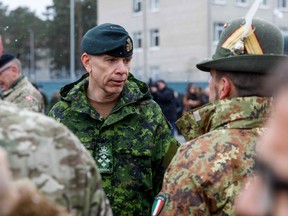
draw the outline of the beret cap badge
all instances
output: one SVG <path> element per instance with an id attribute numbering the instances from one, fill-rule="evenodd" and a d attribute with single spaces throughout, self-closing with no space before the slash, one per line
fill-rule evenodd
<path id="1" fill-rule="evenodd" d="M 126 51 L 128 52 L 132 51 L 133 47 L 132 41 L 131 40 L 129 36 L 126 41 Z"/>

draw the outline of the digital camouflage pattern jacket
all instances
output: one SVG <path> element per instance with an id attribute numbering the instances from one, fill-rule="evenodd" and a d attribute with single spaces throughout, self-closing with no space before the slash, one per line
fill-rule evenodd
<path id="1" fill-rule="evenodd" d="M 100 170 L 103 181 L 103 187 L 111 203 L 114 215 L 149 215 L 154 198 L 160 191 L 165 170 L 175 152 L 168 156 L 167 152 L 170 144 L 175 147 L 178 143 L 171 133 L 171 129 L 165 120 L 160 107 L 151 98 L 150 92 L 147 84 L 136 79 L 130 74 L 127 82 L 122 92 L 121 97 L 118 103 L 113 109 L 106 119 L 103 119 L 95 109 L 89 104 L 85 94 L 88 84 L 88 78 L 86 74 L 78 81 L 64 87 L 60 92 L 62 99 L 50 110 L 49 115 L 70 128 L 79 138 L 80 140 L 91 153 L 95 160 Z"/>
<path id="2" fill-rule="evenodd" d="M 12 173 L 15 180 L 23 178 L 29 178 L 46 197 L 64 207 L 70 212 L 72 216 L 109 216 L 113 214 L 107 198 L 101 185 L 101 177 L 93 159 L 89 153 L 82 145 L 77 137 L 68 130 L 65 126 L 50 118 L 42 114 L 22 109 L 11 103 L 0 101 L 0 144 L 7 152 Z"/>
<path id="3" fill-rule="evenodd" d="M 31 110 L 31 111 L 40 112 L 44 113 L 44 102 L 43 98 L 41 94 L 30 82 L 26 77 L 22 75 L 14 82 L 10 88 L 3 92 L 2 93 L 2 100 L 10 102 L 15 104 L 21 108 L 25 108 Z"/>
<path id="4" fill-rule="evenodd" d="M 177 125 L 186 139 L 190 141 L 180 146 L 176 154 L 168 167 L 164 177 L 163 186 L 161 191 L 154 201 L 154 215 L 233 215 L 233 202 L 241 187 L 243 179 L 253 171 L 255 164 L 255 143 L 263 128 L 261 128 L 269 113 L 270 99 L 258 97 L 240 97 L 230 99 L 220 100 L 213 102 L 191 111 L 177 121 Z M 162 211 L 160 205 L 164 204 Z"/>

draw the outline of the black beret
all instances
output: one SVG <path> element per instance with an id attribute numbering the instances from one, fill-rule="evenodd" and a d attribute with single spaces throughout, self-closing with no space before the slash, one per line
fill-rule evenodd
<path id="1" fill-rule="evenodd" d="M 86 33 L 83 37 L 81 45 L 84 52 L 88 54 L 95 55 L 107 54 L 116 57 L 130 57 L 133 53 L 133 42 L 127 31 L 123 27 L 119 25 L 109 23 L 105 23 L 94 27 L 86 32 Z"/>
<path id="2" fill-rule="evenodd" d="M 7 64 L 9 62 L 16 58 L 13 54 L 3 54 L 0 59 L 0 68 Z"/>

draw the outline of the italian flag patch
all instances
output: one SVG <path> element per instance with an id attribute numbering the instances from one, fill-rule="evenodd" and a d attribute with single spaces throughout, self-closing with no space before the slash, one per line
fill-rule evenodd
<path id="1" fill-rule="evenodd" d="M 153 203 L 151 215 L 154 216 L 158 216 L 163 208 L 165 201 L 165 197 L 162 195 L 158 195 L 155 199 Z"/>

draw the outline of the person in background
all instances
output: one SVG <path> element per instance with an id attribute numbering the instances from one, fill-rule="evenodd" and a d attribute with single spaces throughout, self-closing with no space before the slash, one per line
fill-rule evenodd
<path id="1" fill-rule="evenodd" d="M 147 84 L 135 78 L 130 72 L 133 50 L 133 42 L 126 30 L 120 25 L 109 23 L 104 23 L 87 31 L 82 40 L 82 46 L 83 52 L 81 60 L 87 72 L 76 82 L 66 85 L 60 90 L 61 100 L 53 106 L 48 115 L 65 125 L 75 133 L 90 152 L 99 167 L 103 180 L 103 187 L 111 203 L 114 215 L 149 215 L 154 196 L 158 193 L 161 188 L 164 173 L 178 145 L 178 141 L 172 136 L 170 128 L 162 113 L 161 109 L 157 103 L 153 100 Z"/>
<path id="2" fill-rule="evenodd" d="M 197 93 L 197 89 L 194 85 L 193 83 L 189 83 L 186 89 L 186 92 L 184 96 L 183 97 L 183 115 L 192 109 L 193 109 L 201 105 L 201 102 L 198 94 Z"/>
<path id="3" fill-rule="evenodd" d="M 288 59 L 270 72 L 271 75 L 267 79 L 267 87 L 269 91 L 273 92 L 273 100 L 271 117 L 265 125 L 266 129 L 264 134 L 260 138 L 257 143 L 257 163 L 255 175 L 246 178 L 240 194 L 236 201 L 236 215 L 243 216 L 263 216 L 267 215 L 280 216 L 288 215 L 288 170 L 287 166 L 288 160 L 288 89 Z"/>
<path id="4" fill-rule="evenodd" d="M 47 199 L 43 194 L 38 191 L 32 182 L 27 179 L 23 179 L 16 181 L 13 180 L 10 172 L 5 150 L 0 147 L 0 203 L 0 216 L 50 216 L 54 215 L 61 216 L 69 216 L 68 212 L 63 207 L 56 204 Z"/>
<path id="5" fill-rule="evenodd" d="M 53 106 L 59 101 L 60 101 L 60 93 L 58 92 L 54 92 L 51 97 L 50 103 L 48 104 L 50 104 L 49 111 L 50 111 Z"/>
<path id="6" fill-rule="evenodd" d="M 153 215 L 234 215 L 234 202 L 239 193 L 245 177 L 254 173 L 256 158 L 255 148 L 257 139 L 263 133 L 263 125 L 270 113 L 271 93 L 265 90 L 265 79 L 272 66 L 287 58 L 283 53 L 283 37 L 280 29 L 273 24 L 258 18 L 250 19 L 240 18 L 234 19 L 226 23 L 215 52 L 212 58 L 197 64 L 197 68 L 211 74 L 209 82 L 209 103 L 189 112 L 176 122 L 183 135 L 188 142 L 180 146 L 177 152 L 166 171 L 161 192 L 155 199 L 154 206 L 162 206 L 162 208 L 153 208 Z"/>
<path id="7" fill-rule="evenodd" d="M 207 88 L 203 91 L 202 87 L 197 87 L 197 94 L 200 101 L 200 105 L 198 106 L 201 106 L 209 102 L 209 93 L 207 92 Z"/>
<path id="8" fill-rule="evenodd" d="M 24 179 L 29 179 L 44 196 L 51 201 L 63 207 L 73 216 L 93 216 L 95 215 L 108 216 L 112 215 L 111 207 L 102 187 L 101 178 L 99 171 L 93 159 L 87 150 L 83 146 L 77 137 L 63 125 L 53 119 L 48 117 L 41 113 L 34 112 L 24 109 L 18 107 L 14 104 L 0 100 L 0 146 L 6 150 L 13 179 L 16 181 Z"/>
<path id="9" fill-rule="evenodd" d="M 174 91 L 168 87 L 167 86 L 166 82 L 163 80 L 159 80 L 156 82 L 156 86 L 151 86 L 150 89 L 153 96 L 153 99 L 157 102 L 166 118 L 171 125 L 172 129 L 172 134 L 173 136 L 176 130 L 176 125 L 175 123 L 177 119 L 176 100 L 175 96 L 174 95 Z"/>
<path id="10" fill-rule="evenodd" d="M 44 113 L 44 103 L 42 95 L 22 73 L 22 69 L 20 60 L 13 55 L 6 53 L 1 56 L 0 61 L 0 80 L 1 96 L 2 100 L 11 102 L 18 105 L 19 107 L 28 109 L 33 111 L 38 112 Z"/>

